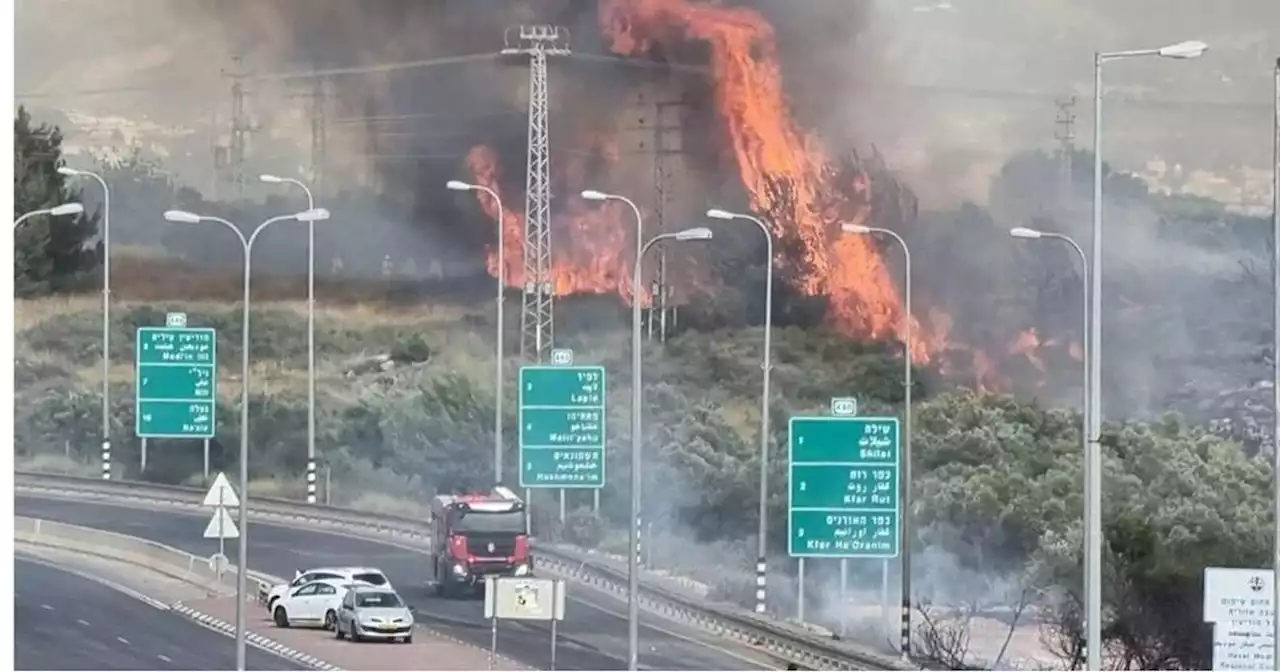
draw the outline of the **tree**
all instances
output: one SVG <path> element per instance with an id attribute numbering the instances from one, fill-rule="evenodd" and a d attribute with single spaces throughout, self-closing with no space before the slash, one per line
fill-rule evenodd
<path id="1" fill-rule="evenodd" d="M 15 234 L 15 291 L 20 296 L 32 296 L 70 290 L 100 263 L 99 246 L 91 243 L 97 234 L 97 212 L 71 217 L 42 217 L 29 220 Z M 65 177 L 56 171 L 62 163 L 62 135 L 58 128 L 45 124 L 35 125 L 25 107 L 19 107 L 15 121 L 14 189 L 15 219 L 25 213 L 80 199 L 79 191 L 68 188 Z"/>

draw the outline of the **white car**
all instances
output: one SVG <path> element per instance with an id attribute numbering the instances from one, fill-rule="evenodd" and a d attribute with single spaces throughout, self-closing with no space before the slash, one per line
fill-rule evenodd
<path id="1" fill-rule="evenodd" d="M 391 584 L 384 573 L 379 569 L 367 567 L 326 567 L 297 572 L 294 580 L 287 584 L 274 585 L 265 595 L 260 595 L 269 615 L 275 616 L 275 602 L 281 597 L 311 582 L 325 580 L 341 580 L 349 583 L 360 582 L 391 589 Z"/>
<path id="2" fill-rule="evenodd" d="M 358 586 L 373 587 L 361 582 L 353 582 L 343 579 L 323 579 L 305 584 L 280 597 L 275 601 L 272 613 L 272 619 L 277 627 L 285 628 L 298 626 L 323 627 L 330 630 L 336 626 L 338 611 L 346 594 Z"/>

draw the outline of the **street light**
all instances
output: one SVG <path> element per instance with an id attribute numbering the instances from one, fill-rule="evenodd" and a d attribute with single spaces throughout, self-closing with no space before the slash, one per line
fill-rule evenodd
<path id="1" fill-rule="evenodd" d="M 1010 230 L 1010 235 L 1016 238 L 1035 240 L 1046 238 L 1061 240 L 1071 246 L 1079 257 L 1082 271 L 1082 300 L 1083 306 L 1082 331 L 1087 331 L 1090 317 L 1089 284 L 1090 269 L 1088 259 L 1081 246 L 1072 238 L 1063 234 L 1042 231 L 1025 227 L 1015 227 Z M 1089 425 L 1091 397 L 1091 384 L 1090 371 L 1092 351 L 1086 338 L 1082 350 L 1084 376 L 1082 392 L 1082 432 L 1081 436 L 1086 486 L 1086 491 L 1091 468 L 1098 468 L 1089 459 L 1090 442 L 1089 437 Z M 1085 492 L 1085 518 L 1089 512 L 1088 498 L 1089 492 Z"/>
<path id="2" fill-rule="evenodd" d="M 1087 406 L 1089 447 L 1086 453 L 1086 497 L 1085 502 L 1086 522 L 1085 545 L 1086 589 L 1085 610 L 1088 669 L 1101 669 L 1102 638 L 1101 553 L 1102 538 L 1101 511 L 1101 451 L 1100 442 L 1102 409 L 1101 402 L 1101 328 L 1102 284 L 1102 153 L 1101 146 L 1103 90 L 1102 85 L 1102 65 L 1109 61 L 1152 56 L 1175 59 L 1188 59 L 1200 57 L 1209 49 L 1202 41 L 1186 41 L 1155 49 L 1094 53 L 1094 145 L 1091 290 L 1091 314 L 1089 324 L 1089 351 L 1090 401 Z"/>
<path id="3" fill-rule="evenodd" d="M 328 209 L 307 209 L 299 213 L 274 217 L 266 220 L 256 227 L 248 238 L 232 223 L 220 217 L 204 216 L 181 210 L 169 210 L 164 213 L 164 218 L 170 222 L 192 224 L 207 222 L 217 223 L 231 230 L 242 244 L 244 256 L 242 336 L 241 410 L 239 468 L 239 487 L 241 500 L 238 519 L 240 537 L 238 541 L 236 611 L 236 652 L 237 670 L 245 670 L 245 599 L 247 595 L 246 585 L 248 512 L 248 464 L 249 454 L 248 441 L 249 419 L 250 301 L 251 255 L 252 247 L 259 234 L 271 224 L 281 221 L 292 220 L 309 223 L 328 219 L 330 215 Z"/>
<path id="4" fill-rule="evenodd" d="M 87 177 L 96 180 L 103 190 L 103 222 L 102 231 L 103 243 L 102 332 L 101 336 L 102 360 L 101 441 L 102 477 L 105 481 L 111 479 L 110 397 L 109 380 L 110 358 L 110 305 L 109 301 L 110 285 L 110 190 L 106 182 L 99 174 L 89 171 L 75 169 L 67 166 L 59 166 L 56 172 L 68 177 Z"/>
<path id="5" fill-rule="evenodd" d="M 84 209 L 82 204 L 73 202 L 59 205 L 51 208 L 39 209 L 28 212 L 20 216 L 12 225 L 15 229 L 27 220 L 33 217 L 42 215 L 57 216 L 64 216 L 83 213 Z"/>
<path id="6" fill-rule="evenodd" d="M 495 484 L 501 484 L 503 480 L 503 397 L 504 316 L 505 280 L 505 259 L 503 207 L 498 192 L 484 185 L 472 184 L 456 180 L 451 180 L 446 183 L 447 189 L 457 191 L 479 191 L 487 194 L 493 199 L 497 207 L 498 238 L 497 309 L 495 374 L 494 479 Z"/>
<path id="7" fill-rule="evenodd" d="M 902 656 L 909 659 L 911 639 L 911 611 L 912 505 L 912 400 L 913 378 L 911 345 L 912 339 L 912 270 L 909 246 L 899 234 L 887 229 L 854 224 L 843 224 L 842 231 L 847 234 L 861 235 L 882 234 L 892 237 L 901 246 L 904 256 L 904 311 L 903 315 L 904 347 L 904 423 L 901 483 L 901 523 L 900 528 L 901 566 L 901 623 L 900 644 Z"/>
<path id="8" fill-rule="evenodd" d="M 640 496 L 642 451 L 642 434 L 641 405 L 642 397 L 641 316 L 639 299 L 643 256 L 652 246 L 661 241 L 672 240 L 680 242 L 711 239 L 713 235 L 710 229 L 703 227 L 695 227 L 672 233 L 660 233 L 638 248 L 632 278 L 632 372 L 631 445 L 631 520 L 629 540 L 628 575 L 629 579 L 628 600 L 628 670 L 638 670 L 639 584 L 639 527 L 636 523 L 639 517 L 641 500 Z"/>
<path id="9" fill-rule="evenodd" d="M 761 219 L 747 214 L 734 213 L 720 209 L 709 209 L 705 215 L 709 218 L 723 220 L 746 220 L 755 223 L 766 236 L 766 273 L 763 372 L 763 384 L 761 404 L 760 435 L 759 511 L 756 578 L 756 612 L 762 614 L 766 611 L 767 552 L 767 499 L 768 487 L 770 382 L 771 360 L 772 299 L 773 234 Z"/>
<path id="10" fill-rule="evenodd" d="M 631 209 L 635 218 L 635 233 L 634 238 L 635 262 L 638 267 L 642 256 L 643 222 L 641 212 L 634 202 L 628 198 L 620 195 L 594 190 L 584 190 L 579 194 L 584 200 L 600 202 L 611 200 L 617 200 L 626 203 Z M 593 492 L 593 508 L 598 512 L 600 491 L 596 488 Z M 560 489 L 562 518 L 563 518 L 564 504 L 564 490 Z M 638 516 L 633 518 L 633 525 L 639 528 L 641 522 Z M 633 303 L 639 303 L 639 292 L 633 294 Z M 651 305 L 651 322 L 652 320 L 652 303 Z"/>
<path id="11" fill-rule="evenodd" d="M 310 504 L 317 503 L 316 460 L 316 383 L 315 360 L 315 299 L 314 295 L 315 241 L 314 222 L 308 222 L 308 261 L 307 288 L 308 324 L 307 330 L 308 344 L 308 413 L 307 468 L 306 476 L 307 488 L 306 501 Z M 302 189 L 307 196 L 308 212 L 315 209 L 312 193 L 308 186 L 300 180 L 263 173 L 260 177 L 261 182 L 271 184 L 292 184 Z"/>

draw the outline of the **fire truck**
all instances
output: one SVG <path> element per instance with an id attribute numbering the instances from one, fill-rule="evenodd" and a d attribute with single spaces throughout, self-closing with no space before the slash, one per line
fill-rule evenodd
<path id="1" fill-rule="evenodd" d="M 526 511 L 524 502 L 507 487 L 498 486 L 486 494 L 437 495 L 432 503 L 432 521 L 433 575 L 437 593 L 445 597 L 464 592 L 475 593 L 482 590 L 485 576 L 532 576 L 533 566 L 525 519 Z"/>

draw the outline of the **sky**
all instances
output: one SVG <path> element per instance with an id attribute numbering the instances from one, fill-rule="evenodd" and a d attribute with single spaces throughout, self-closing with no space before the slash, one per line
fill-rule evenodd
<path id="1" fill-rule="evenodd" d="M 828 87 L 828 117 L 812 120 L 833 144 L 876 145 L 915 182 L 925 204 L 984 198 L 987 180 L 1013 151 L 1055 145 L 1055 99 L 1074 97 L 1076 143 L 1092 142 L 1092 52 L 1151 47 L 1196 38 L 1211 44 L 1210 54 L 1196 62 L 1143 59 L 1106 65 L 1105 156 L 1122 167 L 1155 178 L 1174 172 L 1206 171 L 1190 187 L 1215 189 L 1223 201 L 1269 202 L 1271 71 L 1280 46 L 1280 2 L 1269 0 L 909 0 L 865 0 L 871 6 L 856 41 L 820 29 L 847 6 L 818 0 L 788 6 L 784 17 L 776 0 L 757 0 L 777 18 L 784 51 L 811 32 L 820 46 L 849 64 L 837 86 Z M 198 188 L 211 180 L 213 128 L 225 139 L 230 113 L 230 51 L 244 48 L 247 68 L 261 70 L 296 69 L 296 53 L 262 26 L 271 24 L 270 12 L 243 0 L 19 0 L 16 4 L 18 102 L 72 114 L 82 133 L 71 133 L 72 145 L 147 143 L 168 154 L 170 168 Z M 260 127 L 258 156 L 272 169 L 295 172 L 306 165 L 308 132 L 306 101 L 297 87 L 261 84 L 250 90 L 250 110 Z M 494 13 L 529 14 L 527 2 L 493 0 Z M 382 43 L 375 37 L 363 52 L 365 61 L 378 58 Z M 412 57 L 415 47 L 400 44 L 382 52 Z M 88 96 L 84 90 L 140 88 Z M 368 0 L 367 8 L 395 1 Z M 571 1 L 535 0 L 557 6 Z"/>

